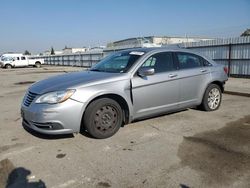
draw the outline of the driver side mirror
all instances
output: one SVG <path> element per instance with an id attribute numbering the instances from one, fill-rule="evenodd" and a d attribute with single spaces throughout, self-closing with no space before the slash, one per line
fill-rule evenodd
<path id="1" fill-rule="evenodd" d="M 139 69 L 137 73 L 140 77 L 143 77 L 153 75 L 155 73 L 155 69 L 151 67 L 143 67 L 139 68 Z"/>

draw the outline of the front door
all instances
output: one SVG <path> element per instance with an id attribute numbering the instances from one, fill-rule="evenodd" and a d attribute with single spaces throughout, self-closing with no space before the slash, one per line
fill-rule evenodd
<path id="1" fill-rule="evenodd" d="M 14 57 L 13 60 L 13 65 L 16 67 L 21 67 L 22 65 L 20 59 L 21 61 L 21 57 Z"/>
<path id="2" fill-rule="evenodd" d="M 136 74 L 134 76 L 132 79 L 132 91 L 134 110 L 134 118 L 138 118 L 156 114 L 176 108 L 177 108 L 179 100 L 179 88 L 178 71 L 176 70 L 176 66 L 173 60 L 173 56 L 172 52 L 161 52 L 153 55 L 146 60 L 142 65 L 142 67 L 149 67 L 154 68 L 155 72 L 153 75 L 142 77 Z"/>

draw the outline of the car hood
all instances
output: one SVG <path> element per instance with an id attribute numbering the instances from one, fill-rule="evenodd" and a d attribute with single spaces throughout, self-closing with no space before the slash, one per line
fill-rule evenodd
<path id="1" fill-rule="evenodd" d="M 119 80 L 123 78 L 124 76 L 124 72 L 123 74 L 119 73 L 110 73 L 100 72 L 88 71 L 85 71 L 81 72 L 67 73 L 62 75 L 51 77 L 47 79 L 35 83 L 29 88 L 29 92 L 30 91 L 37 94 L 43 94 L 48 92 L 64 90 L 69 89 L 77 89 L 78 87 L 82 87 L 86 86 L 90 84 L 99 84 L 111 81 Z"/>

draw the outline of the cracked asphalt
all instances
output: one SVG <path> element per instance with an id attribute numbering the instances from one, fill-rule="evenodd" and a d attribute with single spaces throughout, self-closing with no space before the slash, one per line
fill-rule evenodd
<path id="1" fill-rule="evenodd" d="M 205 112 L 194 109 L 190 109 L 129 124 L 119 130 L 117 134 L 110 138 L 102 140 L 94 139 L 82 134 L 59 136 L 46 136 L 26 131 L 22 126 L 20 115 L 20 106 L 24 93 L 30 84 L 53 75 L 64 74 L 73 71 L 79 71 L 84 69 L 75 67 L 43 67 L 38 69 L 34 68 L 14 69 L 10 70 L 0 69 L 0 76 L 0 179 L 0 187 L 47 187 L 51 188 L 106 187 L 126 187 L 130 188 L 145 187 L 231 187 L 250 187 L 250 98 L 224 94 L 221 108 L 214 112 Z"/>

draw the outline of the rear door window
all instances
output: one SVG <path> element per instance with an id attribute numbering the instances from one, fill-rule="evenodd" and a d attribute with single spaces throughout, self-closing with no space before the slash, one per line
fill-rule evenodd
<path id="1" fill-rule="evenodd" d="M 21 60 L 25 60 L 27 59 L 23 56 L 22 55 Z"/>
<path id="2" fill-rule="evenodd" d="M 179 64 L 179 68 L 181 69 L 185 69 L 196 68 L 203 66 L 203 62 L 202 62 L 200 57 L 194 54 L 181 52 L 177 52 L 176 55 L 177 55 L 177 59 Z"/>

